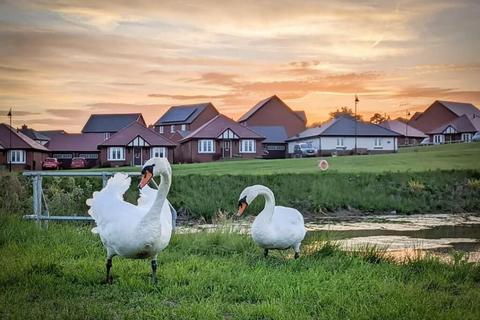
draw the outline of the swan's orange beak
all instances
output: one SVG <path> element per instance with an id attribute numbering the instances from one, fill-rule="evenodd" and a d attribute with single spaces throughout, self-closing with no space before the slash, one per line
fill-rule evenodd
<path id="1" fill-rule="evenodd" d="M 238 217 L 242 216 L 244 212 L 247 208 L 248 207 L 248 203 L 246 202 L 246 198 L 242 198 L 239 202 L 238 206 L 238 210 L 237 215 Z"/>
<path id="2" fill-rule="evenodd" d="M 141 189 L 150 182 L 151 178 L 152 180 L 153 174 L 148 170 L 146 170 L 138 186 L 139 188 L 140 189 Z"/>

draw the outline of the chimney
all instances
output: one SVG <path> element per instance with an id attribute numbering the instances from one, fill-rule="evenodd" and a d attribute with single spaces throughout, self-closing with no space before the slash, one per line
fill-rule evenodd
<path id="1" fill-rule="evenodd" d="M 29 127 L 25 124 L 22 125 L 22 130 L 26 129 Z"/>

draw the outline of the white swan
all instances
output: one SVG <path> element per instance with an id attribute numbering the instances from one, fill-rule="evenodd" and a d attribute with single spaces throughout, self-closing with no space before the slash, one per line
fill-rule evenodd
<path id="1" fill-rule="evenodd" d="M 297 209 L 280 206 L 275 206 L 275 198 L 273 192 L 268 188 L 262 185 L 254 185 L 244 189 L 240 195 L 238 204 L 239 208 L 237 216 L 241 216 L 250 203 L 259 195 L 265 196 L 265 206 L 255 219 L 252 225 L 251 232 L 252 238 L 260 247 L 264 248 L 264 255 L 266 258 L 269 249 L 284 249 L 293 248 L 295 252 L 295 259 L 299 258 L 301 241 L 305 238 L 306 231 L 302 214 Z"/>
<path id="2" fill-rule="evenodd" d="M 169 244 L 172 232 L 172 214 L 171 207 L 166 197 L 169 191 L 171 183 L 171 166 L 165 158 L 151 158 L 145 164 L 142 169 L 143 176 L 139 185 L 141 194 L 137 206 L 123 200 L 123 195 L 130 186 L 131 180 L 126 174 L 118 173 L 108 180 L 107 185 L 99 192 L 94 192 L 93 198 L 86 200 L 90 208 L 88 212 L 94 219 L 97 226 L 91 231 L 99 234 L 102 242 L 107 251 L 106 278 L 106 283 L 112 283 L 112 278 L 110 274 L 110 269 L 112 265 L 112 258 L 116 255 L 132 259 L 141 259 L 150 258 L 152 269 L 152 281 L 156 283 L 157 254 Z M 156 191 L 147 186 L 152 177 L 161 175 L 161 182 Z"/>

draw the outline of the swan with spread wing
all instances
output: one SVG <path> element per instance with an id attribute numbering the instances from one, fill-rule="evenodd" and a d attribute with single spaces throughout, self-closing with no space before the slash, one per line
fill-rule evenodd
<path id="1" fill-rule="evenodd" d="M 123 196 L 130 186 L 131 178 L 122 173 L 117 173 L 109 179 L 106 186 L 100 191 L 94 193 L 92 198 L 87 200 L 87 205 L 91 207 L 88 212 L 95 220 L 97 226 L 91 231 L 98 234 L 107 252 L 106 269 L 106 283 L 112 283 L 113 279 L 110 272 L 112 265 L 112 257 L 117 256 L 133 259 L 151 259 L 152 275 L 152 281 L 156 282 L 157 254 L 169 245 L 176 213 L 171 206 L 166 197 L 170 189 L 171 181 L 171 166 L 165 158 L 151 158 L 144 165 L 142 169 L 142 178 L 139 184 L 140 194 L 137 206 L 125 201 Z M 157 190 L 150 188 L 147 184 L 156 176 L 161 176 L 161 181 Z"/>

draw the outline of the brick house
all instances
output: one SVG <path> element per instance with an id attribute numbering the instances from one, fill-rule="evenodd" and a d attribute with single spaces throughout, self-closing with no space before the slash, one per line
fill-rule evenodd
<path id="1" fill-rule="evenodd" d="M 304 111 L 294 111 L 276 95 L 270 97 L 259 102 L 243 115 L 239 118 L 238 122 L 256 131 L 267 138 L 263 142 L 264 158 L 284 158 L 286 155 L 286 150 L 287 144 L 285 140 L 289 137 L 296 135 L 306 129 L 306 116 Z M 281 137 L 284 138 L 282 143 Z"/>
<path id="2" fill-rule="evenodd" d="M 464 114 L 464 115 L 446 123 L 426 133 L 429 135 L 430 141 L 436 144 L 456 142 L 468 142 L 472 141 L 472 138 L 475 133 L 480 131 L 480 115 L 472 114 Z"/>
<path id="3" fill-rule="evenodd" d="M 156 132 L 169 139 L 176 142 L 184 138 L 190 133 L 194 131 L 219 114 L 218 111 L 212 103 L 200 103 L 198 104 L 194 104 L 174 106 L 170 107 L 154 124 L 154 129 Z"/>
<path id="4" fill-rule="evenodd" d="M 180 140 L 178 149 L 181 155 L 181 162 L 202 162 L 213 161 L 222 159 L 245 158 L 257 158 L 261 157 L 263 152 L 262 142 L 265 138 L 252 130 L 223 115 L 218 115 Z"/>
<path id="5" fill-rule="evenodd" d="M 378 124 L 383 127 L 393 131 L 399 134 L 398 141 L 398 146 L 405 145 L 416 145 L 421 143 L 424 139 L 428 137 L 426 134 L 404 122 L 397 120 L 389 120 Z"/>
<path id="6" fill-rule="evenodd" d="M 48 155 L 49 150 L 44 146 L 36 142 L 25 135 L 6 124 L 0 124 L 0 166 L 4 166 L 7 167 L 11 162 L 13 170 L 41 170 L 42 162 Z"/>
<path id="7" fill-rule="evenodd" d="M 428 133 L 464 115 L 473 116 L 473 113 L 480 117 L 480 110 L 472 104 L 468 103 L 453 102 L 436 100 L 433 104 L 428 107 L 423 113 L 415 113 L 414 116 L 410 119 L 409 124 L 410 125 L 425 133 Z"/>
<path id="8" fill-rule="evenodd" d="M 120 130 L 109 138 L 98 145 L 100 153 L 100 166 L 120 166 L 133 165 L 138 166 L 143 165 L 146 161 L 152 157 L 164 157 L 173 162 L 176 143 L 161 135 L 153 130 L 146 127 L 139 122 L 135 121 L 126 127 Z"/>
<path id="9" fill-rule="evenodd" d="M 296 144 L 305 143 L 309 144 L 317 150 L 319 155 L 333 155 L 331 154 L 344 155 L 351 154 L 355 148 L 355 139 L 358 152 L 365 152 L 371 154 L 396 152 L 398 148 L 397 138 L 401 135 L 393 131 L 378 125 L 360 121 L 355 124 L 354 118 L 347 116 L 341 116 L 331 120 L 319 127 L 309 128 L 295 136 L 288 139 L 288 154 L 294 155 L 294 148 Z M 356 140 L 355 137 L 355 130 L 356 132 Z"/>

